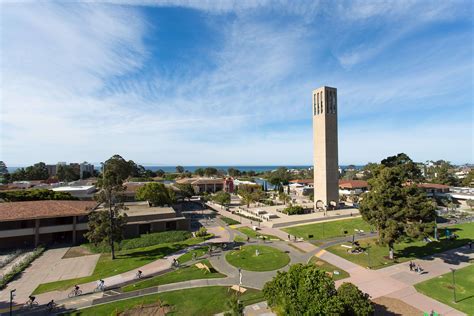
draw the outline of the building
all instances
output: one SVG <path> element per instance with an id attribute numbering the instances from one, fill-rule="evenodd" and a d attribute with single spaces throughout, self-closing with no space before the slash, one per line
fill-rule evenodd
<path id="1" fill-rule="evenodd" d="M 421 183 L 417 185 L 417 186 L 425 191 L 428 196 L 434 196 L 446 194 L 450 192 L 450 187 L 447 185 L 431 183 Z"/>
<path id="2" fill-rule="evenodd" d="M 224 191 L 229 193 L 233 193 L 234 191 L 234 182 L 233 178 L 229 177 L 224 179 Z"/>
<path id="3" fill-rule="evenodd" d="M 98 203 L 91 201 L 55 201 L 48 200 L 44 201 L 8 202 L 0 203 L 0 248 L 10 248 L 36 246 L 40 244 L 63 243 L 79 243 L 85 240 L 83 236 L 88 229 L 87 225 L 88 215 L 91 210 Z"/>
<path id="4" fill-rule="evenodd" d="M 337 89 L 324 86 L 313 91 L 312 96 L 313 130 L 313 152 L 314 174 L 314 206 L 315 210 L 322 209 L 324 210 L 337 207 L 338 203 L 339 195 L 338 181 L 339 177 L 338 154 L 338 138 L 337 115 Z"/>
<path id="5" fill-rule="evenodd" d="M 41 244 L 78 244 L 86 241 L 84 235 L 88 229 L 88 214 L 96 208 L 97 203 L 93 201 L 48 201 L 6 202 L 0 204 L 0 249 L 11 248 L 32 247 Z M 190 221 L 171 207 L 152 207 L 146 202 L 126 203 L 127 210 L 121 211 L 127 214 L 127 222 L 124 233 L 125 238 L 139 237 L 141 234 L 173 230 L 188 230 L 190 226 Z M 98 208 L 97 211 L 108 210 L 105 208 Z"/>
<path id="6" fill-rule="evenodd" d="M 57 187 L 50 189 L 56 192 L 61 192 L 68 193 L 72 196 L 77 198 L 81 200 L 93 200 L 95 194 L 97 190 L 95 186 L 96 185 L 77 185 L 73 186 L 65 186 Z"/>
<path id="7" fill-rule="evenodd" d="M 218 191 L 222 191 L 224 188 L 224 179 L 220 178 L 183 178 L 185 179 L 180 179 L 175 182 L 181 184 L 189 184 L 192 186 L 195 193 L 198 194 L 206 192 L 209 193 L 214 193 Z"/>
<path id="8" fill-rule="evenodd" d="M 339 180 L 339 193 L 345 195 L 358 195 L 368 190 L 368 183 L 367 181 L 359 180 Z"/>
<path id="9" fill-rule="evenodd" d="M 79 165 L 79 171 L 80 179 L 82 179 L 85 177 L 90 177 L 94 175 L 94 165 L 90 164 L 86 162 L 84 162 Z"/>
<path id="10" fill-rule="evenodd" d="M 57 165 L 46 165 L 46 170 L 47 168 L 49 177 L 53 177 L 56 176 L 57 172 Z"/>

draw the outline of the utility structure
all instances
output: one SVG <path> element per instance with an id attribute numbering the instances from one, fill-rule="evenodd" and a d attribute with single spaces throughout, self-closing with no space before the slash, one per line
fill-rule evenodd
<path id="1" fill-rule="evenodd" d="M 339 177 L 338 154 L 337 95 L 337 89 L 330 87 L 324 86 L 312 91 L 313 133 L 313 152 L 314 174 L 314 207 L 315 211 L 333 209 L 337 208 L 339 197 L 339 189 L 338 185 Z"/>

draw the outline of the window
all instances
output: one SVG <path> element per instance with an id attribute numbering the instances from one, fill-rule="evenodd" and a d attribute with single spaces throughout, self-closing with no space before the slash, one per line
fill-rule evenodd
<path id="1" fill-rule="evenodd" d="M 314 114 L 312 115 L 316 115 L 316 105 L 317 107 L 316 98 L 316 94 L 314 94 L 313 97 L 313 110 Z"/>
<path id="2" fill-rule="evenodd" d="M 320 110 L 319 99 L 319 92 L 316 93 L 317 99 L 317 114 L 321 113 L 320 112 L 319 108 Z"/>
<path id="3" fill-rule="evenodd" d="M 321 92 L 321 111 L 322 115 L 324 112 L 323 97 L 323 92 Z"/>

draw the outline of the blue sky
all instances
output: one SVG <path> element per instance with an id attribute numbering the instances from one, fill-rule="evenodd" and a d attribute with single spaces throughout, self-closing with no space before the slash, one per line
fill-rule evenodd
<path id="1" fill-rule="evenodd" d="M 1 3 L 1 100 L 0 159 L 12 166 L 44 161 L 51 164 L 60 161 L 102 161 L 116 153 L 140 163 L 170 165 L 281 165 L 312 164 L 311 90 L 323 85 L 337 87 L 339 106 L 339 159 L 341 164 L 362 164 L 404 151 L 415 160 L 444 159 L 457 163 L 473 162 L 473 2 L 469 1 L 170 1 L 109 1 L 98 3 Z"/>

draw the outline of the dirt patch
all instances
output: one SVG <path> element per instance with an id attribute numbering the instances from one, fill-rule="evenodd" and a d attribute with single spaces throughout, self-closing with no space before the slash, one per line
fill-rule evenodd
<path id="1" fill-rule="evenodd" d="M 91 251 L 84 247 L 80 246 L 74 246 L 76 247 L 71 247 L 64 255 L 62 258 L 63 259 L 80 257 L 85 256 L 91 255 L 95 254 L 91 252 Z"/>
<path id="2" fill-rule="evenodd" d="M 133 308 L 117 314 L 119 316 L 164 316 L 171 311 L 171 307 L 167 305 L 162 305 L 162 303 L 158 301 L 159 302 L 145 305 L 140 305 Z"/>
<path id="3" fill-rule="evenodd" d="M 423 312 L 404 302 L 400 300 L 394 298 L 386 297 L 380 297 L 372 301 L 375 303 L 375 316 L 393 316 L 397 315 L 410 316 L 418 316 L 423 314 Z"/>

